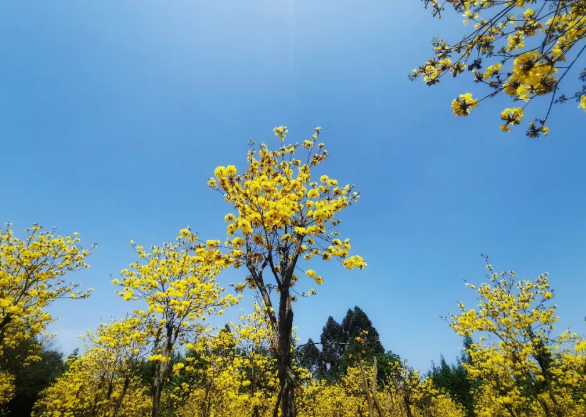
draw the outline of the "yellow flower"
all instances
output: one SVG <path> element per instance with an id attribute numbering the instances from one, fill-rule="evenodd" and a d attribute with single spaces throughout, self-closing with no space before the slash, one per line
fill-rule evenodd
<path id="1" fill-rule="evenodd" d="M 284 141 L 285 138 L 288 131 L 286 126 L 282 126 L 274 128 L 274 132 L 277 137 L 278 137 L 280 141 Z"/>
<path id="2" fill-rule="evenodd" d="M 489 66 L 485 71 L 483 77 L 486 80 L 492 76 L 495 73 L 499 71 L 503 68 L 502 64 L 494 64 L 496 65 Z"/>
<path id="3" fill-rule="evenodd" d="M 505 132 L 510 131 L 509 125 L 516 125 L 520 124 L 524 116 L 524 109 L 516 107 L 518 108 L 506 109 L 501 113 L 501 119 L 506 123 L 500 126 L 500 129 Z"/>
<path id="4" fill-rule="evenodd" d="M 253 236 L 253 242 L 258 245 L 263 244 L 265 240 L 263 236 L 257 234 Z"/>
<path id="5" fill-rule="evenodd" d="M 312 189 L 307 192 L 307 197 L 310 198 L 315 198 L 319 197 L 319 193 L 318 190 L 314 189 Z"/>
<path id="6" fill-rule="evenodd" d="M 455 116 L 466 116 L 470 114 L 470 111 L 478 106 L 478 100 L 473 99 L 471 92 L 470 93 L 462 94 L 458 98 L 454 99 L 451 106 Z"/>

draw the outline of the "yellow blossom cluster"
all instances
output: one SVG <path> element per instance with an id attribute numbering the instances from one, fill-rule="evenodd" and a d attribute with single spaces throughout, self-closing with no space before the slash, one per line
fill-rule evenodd
<path id="1" fill-rule="evenodd" d="M 9 401 L 10 401 L 14 393 L 14 376 L 4 371 L 0 371 L 0 408 Z"/>
<path id="2" fill-rule="evenodd" d="M 473 98 L 471 93 L 467 93 L 459 96 L 458 98 L 454 99 L 451 106 L 455 116 L 466 116 L 470 114 L 470 111 L 478 106 L 478 100 L 474 99 Z"/>
<path id="3" fill-rule="evenodd" d="M 213 189 L 220 191 L 237 212 L 237 216 L 231 213 L 226 215 L 228 240 L 227 245 L 233 249 L 231 254 L 234 258 L 236 265 L 262 264 L 265 260 L 279 277 L 289 271 L 282 267 L 301 256 L 308 260 L 316 256 L 326 260 L 339 257 L 347 268 L 363 268 L 367 265 L 361 257 L 349 257 L 350 242 L 347 238 L 343 244 L 337 237 L 336 231 L 328 234 L 327 230 L 340 223 L 335 218 L 336 214 L 358 200 L 359 194 L 353 191 L 354 185 L 340 186 L 336 180 L 323 175 L 316 181 L 311 181 L 310 167 L 319 165 L 328 155 L 323 144 L 316 143 L 321 128 L 317 128 L 311 140 L 305 140 L 301 146 L 309 152 L 305 160 L 293 158 L 299 147 L 299 143 L 284 145 L 277 150 L 271 150 L 263 142 L 258 151 L 250 150 L 248 158 L 249 166 L 245 172 L 238 174 L 235 166 L 219 167 L 215 170 L 215 177 L 208 182 Z M 288 130 L 282 125 L 274 130 L 279 140 L 284 141 Z M 252 253 L 259 255 L 256 259 Z"/>
<path id="4" fill-rule="evenodd" d="M 147 310 L 139 312 L 146 317 L 157 317 L 159 323 L 157 329 L 172 326 L 179 338 L 193 330 L 197 330 L 199 321 L 213 314 L 218 314 L 221 309 L 237 303 L 237 298 L 231 295 L 223 295 L 223 289 L 219 287 L 215 281 L 216 276 L 233 262 L 232 258 L 224 255 L 216 247 L 216 241 L 208 241 L 207 244 L 199 243 L 196 236 L 187 229 L 183 229 L 175 243 L 166 243 L 160 246 L 152 246 L 151 252 L 146 252 L 143 247 L 132 243 L 139 260 L 131 264 L 129 268 L 121 271 L 122 279 L 113 279 L 112 283 L 124 288 L 116 293 L 126 301 L 143 299 L 148 306 Z"/>
<path id="5" fill-rule="evenodd" d="M 460 41 L 450 46 L 444 39 L 435 39 L 431 42 L 436 56 L 414 70 L 410 76 L 412 80 L 420 77 L 429 85 L 436 85 L 444 75 L 450 74 L 456 77 L 467 69 L 475 75 L 474 82 L 483 84 L 493 90 L 484 98 L 493 97 L 503 91 L 514 100 L 523 100 L 528 104 L 539 96 L 552 95 L 546 117 L 530 123 L 526 134 L 530 137 L 537 137 L 548 132 L 546 122 L 553 104 L 565 102 L 575 98 L 586 111 L 586 96 L 582 89 L 569 97 L 558 93 L 560 82 L 578 59 L 586 41 L 586 0 L 559 0 L 550 8 L 546 0 L 512 0 L 501 2 L 486 0 L 447 0 L 441 4 L 435 0 L 422 0 L 426 8 L 431 5 L 434 16 L 441 17 L 445 5 L 450 5 L 465 17 L 464 25 L 474 21 L 474 29 Z M 473 101 L 467 92 L 452 102 L 452 108 L 456 116 L 467 116 L 480 100 Z M 519 123 L 505 123 L 500 129 L 508 133 L 509 126 Z M 490 60 L 491 64 L 481 71 L 485 62 Z M 584 75 L 580 74 L 580 80 L 584 81 Z"/>
<path id="6" fill-rule="evenodd" d="M 510 131 L 509 125 L 518 125 L 522 120 L 524 116 L 524 110 L 521 108 L 514 108 L 512 109 L 505 109 L 501 114 L 501 118 L 505 123 L 499 127 L 504 133 Z"/>

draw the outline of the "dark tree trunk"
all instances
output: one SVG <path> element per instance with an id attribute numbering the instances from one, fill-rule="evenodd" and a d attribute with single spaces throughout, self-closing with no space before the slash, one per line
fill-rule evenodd
<path id="1" fill-rule="evenodd" d="M 407 416 L 410 417 L 414 417 L 411 409 L 411 405 L 410 396 L 408 395 L 404 397 L 404 403 L 406 408 Z"/>
<path id="2" fill-rule="evenodd" d="M 161 361 L 155 375 L 153 383 L 153 394 L 152 413 L 152 417 L 158 417 L 159 413 L 160 404 L 163 384 L 162 376 L 161 378 L 163 368 L 166 368 Z"/>
<path id="3" fill-rule="evenodd" d="M 125 396 L 129 387 L 130 381 L 130 377 L 126 376 L 128 377 L 125 377 L 123 388 L 120 398 L 116 404 L 114 412 L 113 417 L 118 417 L 119 412 Z"/>
<path id="4" fill-rule="evenodd" d="M 279 333 L 278 347 L 279 365 L 278 375 L 280 383 L 280 395 L 278 401 L 281 407 L 281 417 L 295 417 L 296 413 L 294 399 L 295 377 L 292 366 L 292 355 L 291 351 L 293 319 L 293 314 L 289 289 L 285 291 L 281 291 L 280 295 L 278 327 Z"/>
<path id="5" fill-rule="evenodd" d="M 168 324 L 165 340 L 161 354 L 165 360 L 158 361 L 153 382 L 153 388 L 152 392 L 153 396 L 152 411 L 152 417 L 158 417 L 159 413 L 162 390 L 167 374 L 172 346 L 173 344 L 173 328 Z"/>

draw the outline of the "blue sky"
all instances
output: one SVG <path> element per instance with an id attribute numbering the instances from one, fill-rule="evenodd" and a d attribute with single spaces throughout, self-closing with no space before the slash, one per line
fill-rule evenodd
<path id="1" fill-rule="evenodd" d="M 463 281 L 482 282 L 485 271 L 480 253 L 489 254 L 496 269 L 514 269 L 525 279 L 549 271 L 562 323 L 583 334 L 585 324 L 586 166 L 583 162 L 586 115 L 572 103 L 555 110 L 549 138 L 528 139 L 520 127 L 505 135 L 498 130 L 500 110 L 511 105 L 503 98 L 485 102 L 467 118 L 453 118 L 449 103 L 458 93 L 482 91 L 466 75 L 458 82 L 447 80 L 433 88 L 407 81 L 408 72 L 431 56 L 430 39 L 438 35 L 456 40 L 464 31 L 459 15 L 436 20 L 416 1 L 285 0 L 63 1 L 3 3 L 0 15 L 0 155 L 0 221 L 11 221 L 19 236 L 34 221 L 65 233 L 77 231 L 85 244 L 99 243 L 89 270 L 70 276 L 96 292 L 88 301 L 59 300 L 51 311 L 61 319 L 50 328 L 59 334 L 57 342 L 67 353 L 80 344 L 75 337 L 113 315 L 119 317 L 135 306 L 117 299 L 109 280 L 136 259 L 128 240 L 147 246 L 174 239 L 179 229 L 189 224 L 204 238 L 223 239 L 225 232 L 224 214 L 230 211 L 221 198 L 206 187 L 216 165 L 245 165 L 248 138 L 275 144 L 272 127 L 287 124 L 292 141 L 307 138 L 318 125 L 331 156 L 322 171 L 342 182 L 355 183 L 363 198 L 343 216 L 343 232 L 369 264 L 365 271 L 346 271 L 334 265 L 314 265 L 326 281 L 316 297 L 298 302 L 295 320 L 300 338 L 318 338 L 329 314 L 340 320 L 348 308 L 358 305 L 371 317 L 386 347 L 408 359 L 412 365 L 424 369 L 442 353 L 448 358 L 458 356 L 460 341 L 439 317 L 456 310 L 456 301 L 474 302 Z M 225 284 L 240 279 L 245 271 L 229 271 L 219 279 Z M 525 114 L 528 120 L 542 115 L 538 104 Z M 251 304 L 249 292 L 242 307 Z"/>

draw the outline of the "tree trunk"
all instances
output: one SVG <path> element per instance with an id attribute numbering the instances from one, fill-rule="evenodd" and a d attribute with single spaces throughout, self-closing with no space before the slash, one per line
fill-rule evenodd
<path id="1" fill-rule="evenodd" d="M 106 375 L 107 374 L 103 374 L 100 378 L 100 383 L 99 381 L 96 391 L 95 389 L 95 394 L 93 403 L 91 408 L 90 415 L 93 416 L 97 415 L 97 406 L 99 401 L 99 397 L 100 391 L 105 381 Z"/>
<path id="2" fill-rule="evenodd" d="M 161 354 L 164 359 L 157 362 L 155 374 L 153 381 L 153 388 L 152 392 L 153 396 L 152 411 L 152 417 L 159 417 L 159 412 L 161 397 L 163 387 L 167 373 L 173 341 L 173 328 L 168 325 L 166 337 Z"/>
<path id="3" fill-rule="evenodd" d="M 370 395 L 370 391 L 368 385 L 367 377 L 363 366 L 362 359 L 360 354 L 358 354 L 358 360 L 362 378 L 364 391 L 368 406 L 369 413 L 369 417 L 374 417 L 374 409 L 372 399 Z"/>
<path id="4" fill-rule="evenodd" d="M 410 417 L 414 417 L 412 412 L 411 407 L 410 395 L 406 395 L 404 398 L 404 403 L 406 408 L 407 416 Z"/>
<path id="5" fill-rule="evenodd" d="M 152 413 L 152 417 L 158 417 L 162 392 L 163 380 L 162 376 L 166 370 L 167 366 L 164 361 L 160 361 L 157 367 L 158 368 L 155 375 L 153 383 L 153 396 Z"/>
<path id="6" fill-rule="evenodd" d="M 130 377 L 126 375 L 124 382 L 123 389 L 120 398 L 117 402 L 114 412 L 113 417 L 118 417 L 119 412 L 123 402 L 125 396 L 129 387 L 130 381 Z"/>
<path id="7" fill-rule="evenodd" d="M 0 345 L 3 343 L 5 335 L 4 337 L 4 334 L 5 328 L 12 320 L 11 314 L 9 313 L 7 313 L 3 319 L 4 320 L 0 321 Z"/>
<path id="8" fill-rule="evenodd" d="M 281 417 L 295 417 L 296 413 L 294 399 L 295 377 L 292 367 L 292 357 L 291 348 L 292 338 L 293 316 L 290 294 L 288 289 L 280 292 L 279 312 L 278 329 L 279 333 L 278 338 L 277 354 L 279 359 L 278 364 L 279 364 L 278 375 L 280 383 L 280 394 L 278 399 L 277 408 L 280 403 L 281 409 Z"/>
<path id="9" fill-rule="evenodd" d="M 385 413 L 379 401 L 377 391 L 377 372 L 378 370 L 377 359 L 375 355 L 374 360 L 373 378 L 372 385 L 372 391 L 373 401 L 379 415 L 379 417 L 385 417 Z"/>

